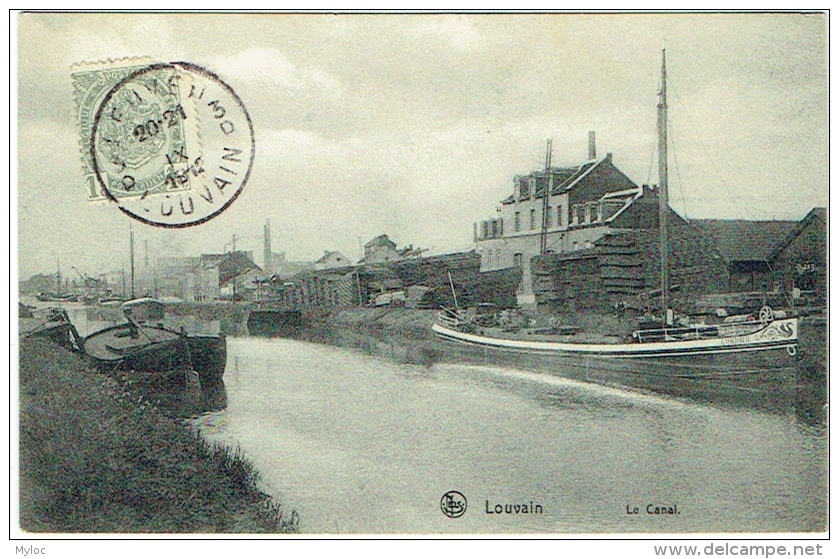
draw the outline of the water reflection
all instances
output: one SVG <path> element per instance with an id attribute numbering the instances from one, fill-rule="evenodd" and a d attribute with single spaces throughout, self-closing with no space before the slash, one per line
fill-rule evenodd
<path id="1" fill-rule="evenodd" d="M 209 438 L 240 445 L 261 471 L 268 491 L 300 512 L 304 532 L 506 533 L 511 532 L 762 532 L 823 530 L 826 522 L 826 445 L 824 431 L 798 419 L 798 408 L 766 410 L 705 403 L 598 385 L 509 368 L 439 363 L 430 367 L 395 363 L 350 350 L 287 340 L 230 338 L 227 373 L 228 408 L 195 421 Z M 526 516 L 486 514 L 486 503 L 531 502 L 542 504 L 545 514 Z M 461 491 L 469 500 L 468 512 L 454 521 L 440 512 L 440 496 L 451 490 Z M 677 503 L 680 514 L 672 517 L 627 516 L 627 504 Z"/>

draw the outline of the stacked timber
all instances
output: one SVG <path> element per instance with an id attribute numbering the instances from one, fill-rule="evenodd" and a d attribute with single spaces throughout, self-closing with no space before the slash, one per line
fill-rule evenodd
<path id="1" fill-rule="evenodd" d="M 562 310 L 575 311 L 599 306 L 603 290 L 595 248 L 567 253 L 548 253 L 534 257 L 531 261 L 531 269 L 533 281 L 533 290 L 537 304 L 547 304 Z"/>
<path id="2" fill-rule="evenodd" d="M 448 282 L 448 273 L 463 273 L 469 275 L 478 274 L 480 267 L 480 257 L 475 251 L 405 260 L 391 263 L 389 265 L 400 279 L 404 285 L 436 285 Z"/>
<path id="3" fill-rule="evenodd" d="M 634 295 L 644 290 L 646 286 L 644 268 L 640 249 L 637 242 L 637 236 L 633 233 L 606 235 L 597 241 L 596 248 L 599 270 L 603 288 L 609 298 Z"/>
<path id="4" fill-rule="evenodd" d="M 487 302 L 493 303 L 500 308 L 511 308 L 516 306 L 516 292 L 522 278 L 522 269 L 517 267 L 505 269 L 475 273 L 461 279 L 467 292 L 470 296 L 466 304 L 477 304 Z"/>
<path id="5" fill-rule="evenodd" d="M 522 271 L 519 267 L 485 272 L 480 271 L 481 258 L 476 252 L 468 252 L 400 261 L 388 264 L 405 286 L 422 286 L 434 292 L 434 302 L 440 305 L 451 307 L 455 305 L 451 293 L 452 282 L 458 297 L 458 305 L 463 306 L 476 305 L 482 303 L 492 303 L 501 308 L 516 306 L 516 291 L 520 283 Z"/>
<path id="6" fill-rule="evenodd" d="M 537 304 L 552 304 L 560 299 L 556 271 L 557 267 L 558 255 L 554 253 L 549 253 L 532 258 L 531 265 L 532 289 L 536 298 Z"/>

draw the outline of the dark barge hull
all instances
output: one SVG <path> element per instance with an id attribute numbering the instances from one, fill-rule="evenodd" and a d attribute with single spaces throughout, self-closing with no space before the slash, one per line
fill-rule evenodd
<path id="1" fill-rule="evenodd" d="M 138 328 L 131 324 L 122 324 L 99 331 L 85 338 L 82 344 L 82 349 L 96 367 L 106 371 L 131 371 L 143 373 L 165 373 L 175 371 L 197 371 L 202 384 L 217 383 L 221 381 L 226 363 L 226 339 L 220 336 L 189 336 L 166 328 L 154 326 L 145 326 Z"/>
<path id="2" fill-rule="evenodd" d="M 251 311 L 247 320 L 247 326 L 249 335 L 253 336 L 268 337 L 292 337 L 300 333 L 304 325 L 303 316 L 302 312 L 297 310 L 284 310 L 259 309 Z"/>
<path id="3" fill-rule="evenodd" d="M 83 340 L 63 309 L 51 309 L 49 314 L 42 318 L 37 317 L 27 310 L 28 316 L 22 316 L 19 320 L 20 335 L 24 337 L 35 337 L 47 339 L 72 351 L 79 351 Z"/>
<path id="4" fill-rule="evenodd" d="M 223 336 L 203 335 L 190 335 L 186 337 L 189 348 L 189 355 L 193 370 L 199 372 L 202 385 L 221 383 L 225 370 L 227 358 L 226 345 L 226 340 Z"/>
<path id="5" fill-rule="evenodd" d="M 749 355 L 704 355 L 670 358 L 625 359 L 596 356 L 529 354 L 439 340 L 436 361 L 463 363 L 508 368 L 616 387 L 625 387 L 683 398 L 698 402 L 708 402 L 777 411 L 795 407 L 809 382 L 800 375 L 801 362 L 798 357 L 790 357 L 783 348 Z"/>

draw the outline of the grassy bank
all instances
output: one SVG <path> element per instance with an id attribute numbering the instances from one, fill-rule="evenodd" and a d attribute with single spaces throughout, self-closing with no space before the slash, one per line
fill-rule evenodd
<path id="1" fill-rule="evenodd" d="M 111 378 L 88 371 L 80 357 L 44 340 L 20 340 L 20 528 L 27 532 L 234 533 L 269 533 L 297 531 L 296 514 L 284 515 L 280 507 L 258 488 L 258 474 L 238 449 L 208 443 L 189 427 L 168 417 Z"/>

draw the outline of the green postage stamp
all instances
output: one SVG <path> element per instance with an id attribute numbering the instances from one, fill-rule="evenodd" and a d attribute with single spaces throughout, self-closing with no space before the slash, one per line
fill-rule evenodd
<path id="1" fill-rule="evenodd" d="M 76 101 L 80 148 L 88 200 L 110 200 L 116 202 L 123 211 L 145 223 L 167 227 L 182 227 L 202 223 L 224 210 L 238 195 L 247 180 L 254 155 L 253 129 L 246 109 L 233 90 L 210 71 L 188 63 L 154 63 L 134 59 L 110 66 L 102 64 L 78 65 L 73 69 L 72 78 Z"/>

